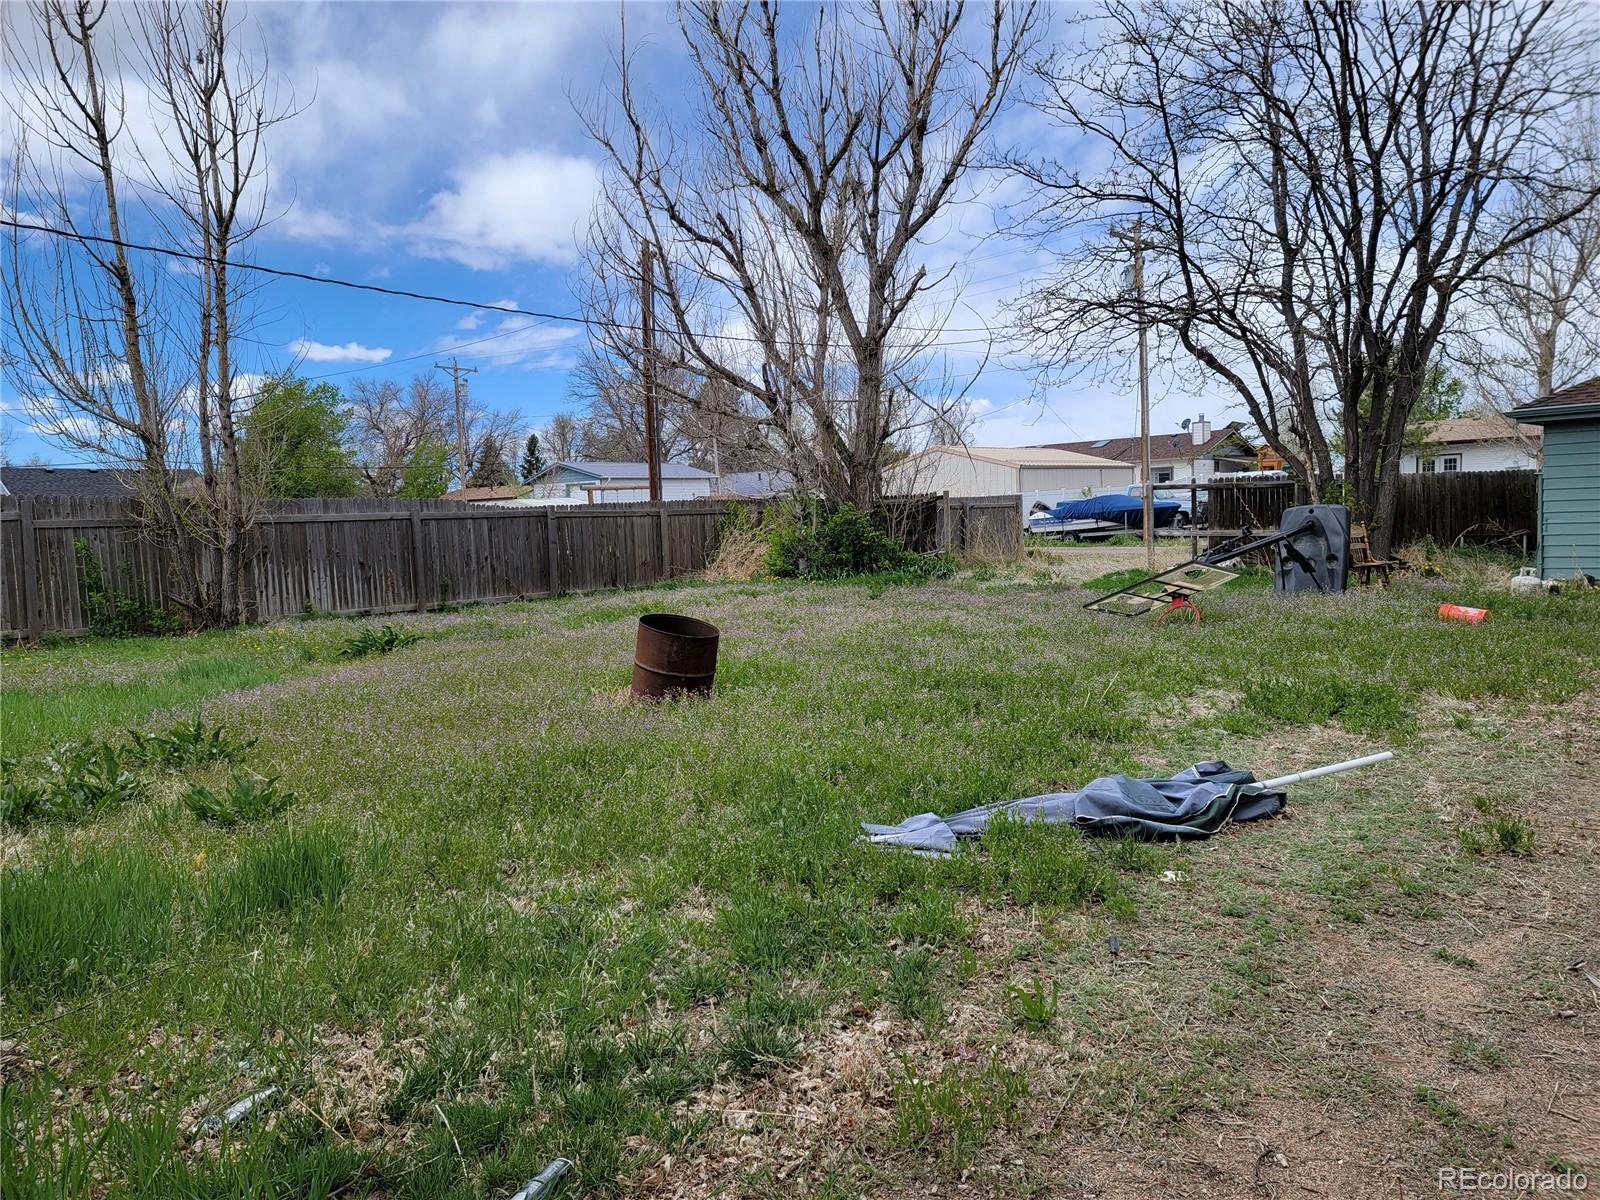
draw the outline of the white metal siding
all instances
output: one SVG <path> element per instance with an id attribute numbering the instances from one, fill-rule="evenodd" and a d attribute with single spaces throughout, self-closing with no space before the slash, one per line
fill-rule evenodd
<path id="1" fill-rule="evenodd" d="M 1131 466 L 1088 467 L 1084 466 L 1049 466 L 1045 467 L 1025 467 L 1020 470 L 1021 491 L 1025 493 L 1058 491 L 1069 492 L 1118 487 L 1134 481 L 1135 472 Z"/>
<path id="2" fill-rule="evenodd" d="M 981 496 L 1010 494 L 1019 491 L 1018 469 L 1006 465 L 968 456 L 958 451 L 938 451 L 919 455 L 889 473 L 889 490 L 896 493 L 948 493 L 953 496 Z"/>

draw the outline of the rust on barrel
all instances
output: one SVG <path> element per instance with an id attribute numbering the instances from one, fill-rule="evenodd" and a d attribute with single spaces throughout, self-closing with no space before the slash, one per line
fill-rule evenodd
<path id="1" fill-rule="evenodd" d="M 632 693 L 642 697 L 658 697 L 676 694 L 708 695 L 712 691 L 720 636 L 718 628 L 706 621 L 678 614 L 652 613 L 641 616 L 638 623 L 632 679 Z"/>

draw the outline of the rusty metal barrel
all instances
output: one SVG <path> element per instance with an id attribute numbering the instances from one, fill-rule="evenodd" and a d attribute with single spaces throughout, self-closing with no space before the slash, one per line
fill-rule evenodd
<path id="1" fill-rule="evenodd" d="M 720 633 L 716 626 L 695 618 L 671 613 L 652 613 L 641 616 L 638 623 L 631 692 L 640 697 L 658 697 L 676 694 L 709 695 L 713 688 Z"/>

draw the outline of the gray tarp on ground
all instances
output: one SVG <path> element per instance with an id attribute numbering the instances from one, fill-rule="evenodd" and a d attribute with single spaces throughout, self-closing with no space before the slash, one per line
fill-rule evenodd
<path id="1" fill-rule="evenodd" d="M 1253 774 L 1218 761 L 1198 763 L 1169 779 L 1135 779 L 1125 775 L 1101 776 L 1076 793 L 1055 793 L 984 805 L 944 818 L 927 812 L 893 825 L 862 824 L 874 843 L 905 847 L 925 853 L 949 853 L 959 838 L 980 835 L 990 819 L 1001 812 L 1018 819 L 1074 825 L 1084 833 L 1128 832 L 1145 838 L 1196 838 L 1210 836 L 1230 821 L 1246 821 L 1277 814 L 1286 802 L 1285 792 L 1241 792 L 1241 785 L 1255 783 Z"/>

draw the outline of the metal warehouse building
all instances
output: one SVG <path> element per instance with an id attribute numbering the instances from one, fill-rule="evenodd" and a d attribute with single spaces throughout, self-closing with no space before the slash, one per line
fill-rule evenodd
<path id="1" fill-rule="evenodd" d="M 948 493 L 953 496 L 979 496 L 1044 493 L 1078 494 L 1087 489 L 1120 487 L 1135 481 L 1135 468 L 1130 464 L 1077 452 L 1045 448 L 1028 448 L 937 446 L 911 456 L 889 469 L 885 478 L 891 493 Z"/>

